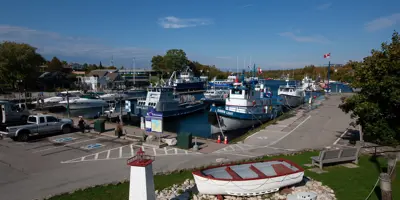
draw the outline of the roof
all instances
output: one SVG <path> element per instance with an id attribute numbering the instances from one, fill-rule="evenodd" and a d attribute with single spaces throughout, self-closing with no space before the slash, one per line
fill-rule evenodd
<path id="1" fill-rule="evenodd" d="M 109 71 L 103 71 L 93 70 L 89 72 L 87 76 L 96 76 L 101 77 L 105 76 L 108 72 Z"/>
<path id="2" fill-rule="evenodd" d="M 118 80 L 119 74 L 118 72 L 113 72 L 115 73 L 108 73 L 106 76 L 109 81 L 115 81 L 117 78 Z"/>

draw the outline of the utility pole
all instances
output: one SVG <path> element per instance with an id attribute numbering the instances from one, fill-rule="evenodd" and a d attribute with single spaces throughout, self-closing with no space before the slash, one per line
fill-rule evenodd
<path id="1" fill-rule="evenodd" d="M 135 77 L 136 65 L 136 61 L 134 57 L 133 60 L 133 86 L 135 86 Z"/>

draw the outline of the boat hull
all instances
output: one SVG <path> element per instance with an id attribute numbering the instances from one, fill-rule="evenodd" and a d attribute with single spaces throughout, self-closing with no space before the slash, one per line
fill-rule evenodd
<path id="1" fill-rule="evenodd" d="M 180 91 L 183 90 L 204 90 L 205 88 L 205 82 L 187 82 L 185 83 L 177 83 L 174 87 L 175 89 Z"/>
<path id="2" fill-rule="evenodd" d="M 174 117 L 186 115 L 196 112 L 204 110 L 207 105 L 202 103 L 197 103 L 199 104 L 194 104 L 186 107 L 182 109 L 171 110 L 165 111 L 155 111 L 162 113 L 164 119 L 165 118 L 170 117 Z M 149 109 L 149 107 L 145 106 L 137 106 L 135 109 L 135 110 L 134 114 L 138 116 L 146 116 Z"/>
<path id="3" fill-rule="evenodd" d="M 262 179 L 256 180 L 240 180 L 236 181 L 228 180 L 215 180 L 199 176 L 194 174 L 194 179 L 198 190 L 200 194 L 220 195 L 243 196 L 252 196 L 265 194 L 275 192 L 281 188 L 286 186 L 293 185 L 302 181 L 305 172 L 296 172 L 298 173 L 288 175 L 271 178 Z"/>
<path id="4" fill-rule="evenodd" d="M 211 167 L 198 171 L 192 172 L 198 190 L 200 194 L 220 195 L 243 196 L 250 196 L 261 195 L 278 191 L 280 188 L 296 184 L 302 181 L 304 176 L 304 169 L 295 163 L 291 161 L 283 159 L 277 159 L 275 160 L 252 162 L 248 162 L 240 164 L 225 164 Z"/>
<path id="5" fill-rule="evenodd" d="M 278 96 L 282 98 L 282 102 L 284 106 L 285 106 L 292 107 L 290 108 L 296 107 L 304 103 L 304 97 L 296 96 L 287 95 L 283 94 L 281 94 Z"/>
<path id="6" fill-rule="evenodd" d="M 239 113 L 216 108 L 212 106 L 210 110 L 209 117 L 209 122 L 211 125 L 211 134 L 216 134 L 221 132 L 229 132 L 252 127 L 254 125 L 260 125 L 265 122 L 273 119 L 277 117 L 279 111 L 275 107 L 271 112 L 267 113 L 254 115 L 250 114 Z"/>

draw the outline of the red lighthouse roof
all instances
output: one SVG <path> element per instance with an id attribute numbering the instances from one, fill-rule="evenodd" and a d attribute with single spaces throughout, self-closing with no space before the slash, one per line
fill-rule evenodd
<path id="1" fill-rule="evenodd" d="M 135 154 L 137 155 L 127 160 L 127 165 L 134 166 L 144 167 L 150 164 L 154 161 L 154 156 L 152 156 L 146 155 L 144 151 L 143 151 L 141 147 L 138 152 Z"/>

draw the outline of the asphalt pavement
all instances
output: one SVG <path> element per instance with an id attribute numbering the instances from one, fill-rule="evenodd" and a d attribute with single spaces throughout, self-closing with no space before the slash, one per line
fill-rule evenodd
<path id="1" fill-rule="evenodd" d="M 142 147 L 147 154 L 155 156 L 153 167 L 154 172 L 163 172 L 178 169 L 197 167 L 211 164 L 243 159 L 270 154 L 282 153 L 311 148 L 318 148 L 332 145 L 348 126 L 350 117 L 337 108 L 340 96 L 331 96 L 319 108 L 309 112 L 298 111 L 296 117 L 284 120 L 250 137 L 241 144 L 222 145 L 210 153 L 202 153 L 179 149 L 172 147 L 157 149 L 150 147 L 144 147 L 132 141 L 91 133 L 74 133 L 34 139 L 26 143 L 15 142 L 9 139 L 0 140 L 0 189 L 1 199 L 14 200 L 39 199 L 52 195 L 75 190 L 80 188 L 123 180 L 129 178 L 129 168 L 126 163 L 126 159 L 132 156 Z"/>

